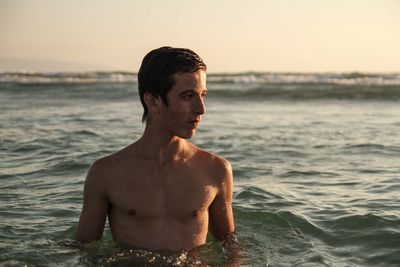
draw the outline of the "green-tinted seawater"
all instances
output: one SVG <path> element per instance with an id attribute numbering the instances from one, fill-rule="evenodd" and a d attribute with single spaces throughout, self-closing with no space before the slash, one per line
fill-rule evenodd
<path id="1" fill-rule="evenodd" d="M 232 163 L 235 178 L 234 209 L 238 237 L 243 247 L 241 266 L 400 266 L 400 136 L 400 110 L 398 100 L 385 98 L 350 98 L 322 97 L 315 99 L 288 97 L 240 97 L 219 90 L 213 97 L 213 88 L 230 87 L 228 83 L 208 84 L 207 113 L 193 142 L 205 149 L 221 154 Z M 97 158 L 116 151 L 137 139 L 144 128 L 141 122 L 141 107 L 136 91 L 136 85 L 131 83 L 112 83 L 68 84 L 62 83 L 38 84 L 0 83 L 0 193 L 0 266 L 94 266 L 123 264 L 126 257 L 146 261 L 148 255 L 137 254 L 119 256 L 107 228 L 103 241 L 97 242 L 82 250 L 69 246 L 74 234 L 81 209 L 83 182 L 90 164 Z M 223 263 L 224 253 L 216 242 L 211 241 L 199 251 L 201 261 L 209 265 L 218 266 Z M 185 254 L 169 260 L 171 265 L 181 257 L 180 265 L 190 265 L 190 255 Z M 156 256 L 159 265 L 166 264 L 161 255 Z"/>

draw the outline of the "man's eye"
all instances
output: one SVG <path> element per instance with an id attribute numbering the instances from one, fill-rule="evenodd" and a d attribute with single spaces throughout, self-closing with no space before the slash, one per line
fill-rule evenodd
<path id="1" fill-rule="evenodd" d="M 181 97 L 185 99 L 190 99 L 193 95 L 194 94 L 186 94 Z"/>

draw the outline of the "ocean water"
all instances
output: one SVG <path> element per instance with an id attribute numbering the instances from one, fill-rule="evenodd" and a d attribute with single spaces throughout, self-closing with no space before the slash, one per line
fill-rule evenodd
<path id="1" fill-rule="evenodd" d="M 221 155 L 230 161 L 234 170 L 234 212 L 238 238 L 242 247 L 240 266 L 400 266 L 400 74 L 383 74 L 341 73 L 311 74 L 238 73 L 208 75 L 207 112 L 193 142 L 203 148 Z M 116 251 L 108 227 L 102 241 L 96 242 L 81 250 L 70 246 L 80 214 L 84 178 L 91 163 L 98 158 L 118 150 L 137 139 L 144 129 L 141 119 L 142 110 L 137 92 L 137 79 L 134 74 L 121 72 L 101 73 L 3 73 L 0 79 L 0 266 L 127 266 L 127 260 L 137 261 L 136 266 L 222 266 L 226 256 L 218 243 L 210 239 L 204 247 L 200 248 L 194 260 L 190 254 L 164 255 L 142 251 L 124 252 Z"/>

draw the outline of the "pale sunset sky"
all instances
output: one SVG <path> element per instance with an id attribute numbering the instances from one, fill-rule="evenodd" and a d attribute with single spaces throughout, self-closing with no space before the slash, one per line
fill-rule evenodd
<path id="1" fill-rule="evenodd" d="M 202 1 L 180 0 L 111 0 L 0 0 L 0 70 L 63 71 L 107 70 L 137 71 L 144 55 L 152 49 L 165 45 L 192 48 L 207 62 L 209 72 L 240 72 L 244 71 L 289 72 L 400 72 L 400 0 L 206 0 Z"/>

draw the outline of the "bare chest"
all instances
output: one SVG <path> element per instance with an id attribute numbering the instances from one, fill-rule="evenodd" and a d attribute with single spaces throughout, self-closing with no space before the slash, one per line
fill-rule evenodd
<path id="1" fill-rule="evenodd" d="M 147 220 L 161 218 L 172 218 L 180 220 L 185 220 L 197 217 L 206 212 L 216 195 L 216 188 L 212 183 L 210 177 L 206 177 L 206 173 L 195 170 L 191 171 L 183 169 L 179 171 L 168 170 L 164 171 L 149 170 L 145 172 L 128 173 L 122 177 L 115 179 L 115 182 L 110 189 L 109 198 L 113 209 L 115 209 L 119 212 L 133 217 L 138 220 Z"/>

